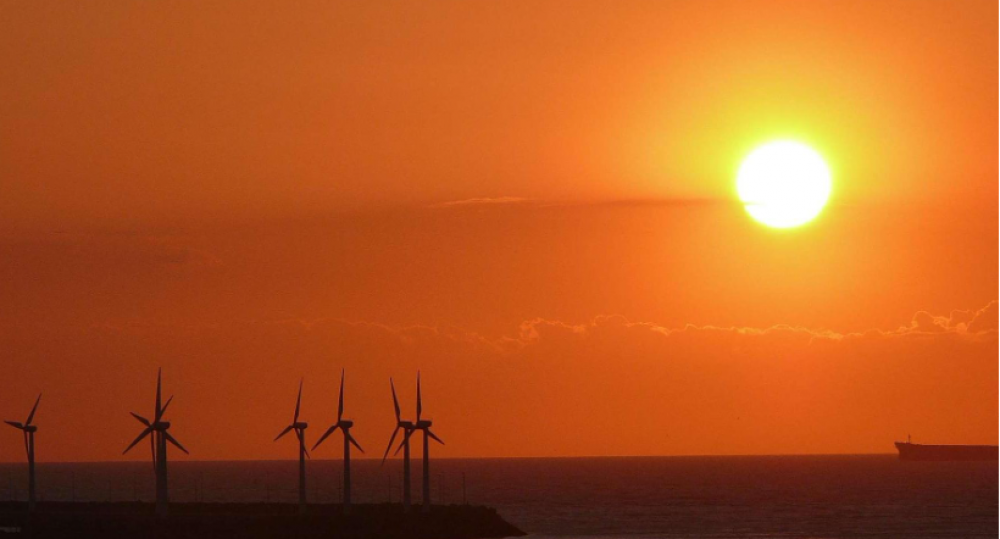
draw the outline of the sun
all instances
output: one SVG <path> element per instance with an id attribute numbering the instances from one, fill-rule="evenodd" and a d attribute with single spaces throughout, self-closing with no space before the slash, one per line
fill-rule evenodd
<path id="1" fill-rule="evenodd" d="M 821 155 L 807 145 L 794 141 L 781 140 L 769 143 L 754 149 L 742 162 L 737 177 L 737 193 L 746 210 L 756 221 L 773 228 L 791 228 L 807 223 L 819 214 L 828 200 L 831 189 L 831 174 Z"/>

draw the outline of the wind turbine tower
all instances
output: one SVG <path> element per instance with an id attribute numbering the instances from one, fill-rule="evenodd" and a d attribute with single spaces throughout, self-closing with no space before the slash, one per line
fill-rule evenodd
<path id="1" fill-rule="evenodd" d="M 420 374 L 418 370 L 417 379 L 417 390 L 416 421 L 415 430 L 423 430 L 423 481 L 422 485 L 423 503 L 422 511 L 426 513 L 430 512 L 431 505 L 430 492 L 429 438 L 432 438 L 444 446 L 443 441 L 430 430 L 432 424 L 432 420 L 421 420 L 422 407 L 420 381 Z"/>
<path id="2" fill-rule="evenodd" d="M 23 424 L 19 422 L 9 421 L 4 421 L 9 425 L 22 431 L 23 435 L 28 464 L 28 507 L 29 511 L 34 510 L 36 502 L 35 458 L 34 445 L 34 435 L 37 430 L 37 426 L 33 425 L 32 422 L 40 401 L 41 394 L 40 393 L 27 419 Z"/>
<path id="3" fill-rule="evenodd" d="M 392 378 L 390 378 L 390 385 L 392 393 L 395 415 L 397 423 L 383 457 L 382 463 L 383 465 L 393 444 L 396 436 L 400 429 L 403 429 L 403 436 L 401 444 L 394 454 L 398 454 L 400 449 L 403 449 L 404 454 L 403 459 L 403 491 L 402 500 L 404 512 L 408 512 L 411 505 L 411 485 L 410 462 L 410 452 L 409 439 L 414 429 L 414 423 L 410 421 L 405 421 L 401 419 L 401 412 L 394 386 Z"/>
<path id="4" fill-rule="evenodd" d="M 158 370 L 154 417 L 152 422 L 133 412 L 129 413 L 146 427 L 123 452 L 123 455 L 143 439 L 152 434 L 150 441 L 156 481 L 156 515 L 162 518 L 168 515 L 169 498 L 168 493 L 167 452 L 167 442 L 171 443 L 185 453 L 190 454 L 168 431 L 171 426 L 170 422 L 162 420 L 164 414 L 172 400 L 173 395 L 161 407 L 161 377 L 162 369 Z"/>
<path id="5" fill-rule="evenodd" d="M 345 374 L 343 369 L 342 372 L 337 417 L 337 422 L 326 431 L 313 447 L 313 451 L 329 436 L 339 428 L 342 430 L 344 439 L 343 450 L 344 450 L 343 465 L 343 511 L 346 515 L 350 511 L 351 497 L 350 447 L 352 444 L 363 453 L 365 452 L 349 432 L 355 423 L 351 420 L 347 420 L 343 419 L 344 398 L 344 382 Z"/>
<path id="6" fill-rule="evenodd" d="M 292 423 L 283 430 L 274 440 L 276 441 L 289 432 L 294 430 L 299 442 L 299 513 L 303 515 L 306 511 L 306 472 L 305 459 L 310 456 L 305 445 L 304 432 L 308 425 L 306 422 L 299 422 L 303 380 L 300 380 L 300 386 Z"/>

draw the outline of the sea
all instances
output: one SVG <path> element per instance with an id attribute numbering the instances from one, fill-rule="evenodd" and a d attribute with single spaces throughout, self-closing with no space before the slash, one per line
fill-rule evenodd
<path id="1" fill-rule="evenodd" d="M 434 503 L 488 505 L 534 538 L 837 538 L 860 537 L 911 538 L 998 537 L 998 462 L 902 462 L 894 455 L 856 455 L 852 456 L 785 456 L 433 459 L 431 469 L 431 497 Z M 199 462 L 180 459 L 169 462 L 171 500 L 177 502 L 293 502 L 297 501 L 298 461 Z M 152 463 L 148 462 L 110 462 L 106 463 L 38 463 L 38 495 L 42 500 L 97 501 L 154 499 Z M 400 502 L 403 471 L 399 460 L 387 461 L 352 459 L 353 496 L 354 502 Z M 307 484 L 310 503 L 338 503 L 342 495 L 341 460 L 313 460 L 308 462 Z M 0 500 L 26 498 L 26 465 L 0 463 Z M 413 461 L 413 501 L 421 501 L 421 461 Z"/>

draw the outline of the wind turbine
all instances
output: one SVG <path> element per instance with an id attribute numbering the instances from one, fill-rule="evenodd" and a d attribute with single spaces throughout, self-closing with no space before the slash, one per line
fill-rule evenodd
<path id="1" fill-rule="evenodd" d="M 129 413 L 146 427 L 122 453 L 125 454 L 143 439 L 151 434 L 153 435 L 150 439 L 156 482 L 156 514 L 160 517 L 166 517 L 168 513 L 168 502 L 167 441 L 174 445 L 186 454 L 190 453 L 167 431 L 171 426 L 170 422 L 161 420 L 173 397 L 172 395 L 161 407 L 161 377 L 162 369 L 158 369 L 157 384 L 155 402 L 154 418 L 152 422 L 133 412 Z"/>
<path id="2" fill-rule="evenodd" d="M 23 424 L 19 422 L 9 421 L 4 421 L 9 425 L 22 431 L 23 432 L 24 440 L 28 463 L 28 507 L 29 511 L 35 509 L 36 499 L 35 464 L 34 453 L 34 435 L 37 430 L 37 426 L 31 424 L 39 403 L 41 395 L 40 393 L 27 419 Z"/>
<path id="3" fill-rule="evenodd" d="M 383 465 L 392 446 L 396 436 L 400 429 L 403 429 L 404 435 L 400 447 L 404 450 L 403 465 L 403 506 L 404 512 L 408 512 L 411 504 L 410 450 L 409 442 L 409 438 L 414 429 L 414 424 L 410 421 L 405 421 L 401 419 L 401 413 L 392 378 L 390 376 L 390 382 L 397 424 L 383 457 L 382 463 Z M 398 447 L 396 454 L 400 451 Z"/>
<path id="4" fill-rule="evenodd" d="M 344 396 L 344 382 L 345 374 L 342 368 L 342 372 L 337 417 L 337 422 L 325 432 L 313 447 L 313 451 L 330 435 L 339 428 L 343 430 L 344 444 L 343 471 L 344 490 L 343 491 L 343 511 L 346 515 L 350 510 L 351 499 L 350 449 L 351 443 L 360 451 L 364 454 L 364 451 L 350 433 L 350 429 L 355 423 L 351 420 L 343 420 Z"/>
<path id="5" fill-rule="evenodd" d="M 305 446 L 304 431 L 309 425 L 305 422 L 300 422 L 299 417 L 301 401 L 303 381 L 300 379 L 299 391 L 292 423 L 283 430 L 274 440 L 276 441 L 282 437 L 290 431 L 294 430 L 299 442 L 299 513 L 303 515 L 306 511 L 306 474 L 305 459 L 310 456 Z"/>
<path id="6" fill-rule="evenodd" d="M 420 375 L 418 370 L 417 382 L 416 424 L 403 440 L 406 444 L 409 436 L 415 430 L 423 430 L 423 481 L 422 486 L 423 502 L 422 511 L 426 513 L 430 512 L 431 505 L 430 496 L 429 442 L 429 439 L 432 438 L 439 443 L 444 445 L 443 441 L 430 430 L 432 424 L 432 420 L 421 420 L 422 404 L 421 396 Z"/>

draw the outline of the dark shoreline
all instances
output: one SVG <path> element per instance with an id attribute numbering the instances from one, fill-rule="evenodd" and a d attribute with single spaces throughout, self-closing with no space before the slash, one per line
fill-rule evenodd
<path id="1" fill-rule="evenodd" d="M 521 536 L 525 533 L 502 519 L 494 508 L 465 505 L 434 505 L 430 513 L 421 513 L 418 505 L 405 515 L 400 504 L 354 504 L 350 515 L 343 515 L 339 504 L 311 504 L 306 515 L 297 515 L 297 505 L 276 503 L 175 503 L 170 506 L 171 515 L 163 520 L 155 518 L 153 504 L 134 502 L 40 502 L 30 516 L 24 502 L 0 502 L 0 537 L 75 538 L 131 539 L 149 537 L 168 539 L 233 538 L 259 539 L 331 537 L 405 539 L 467 539 Z"/>

